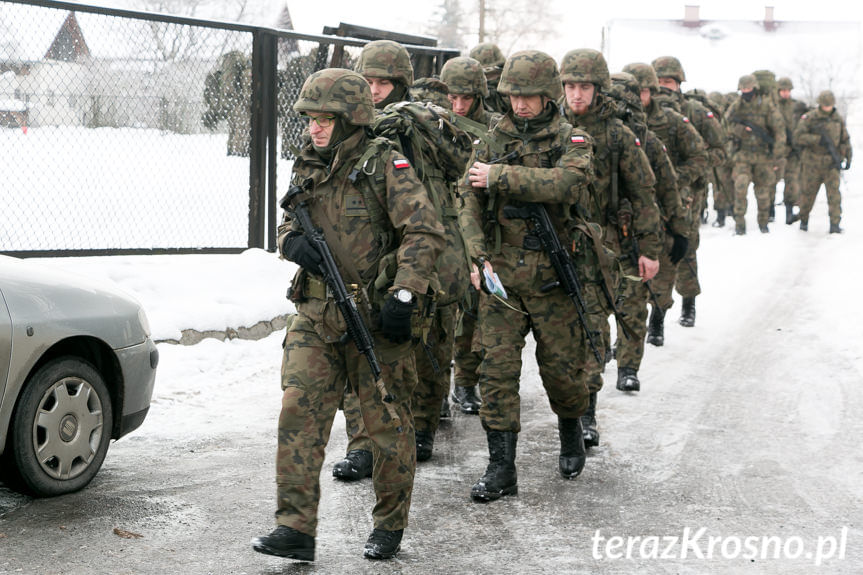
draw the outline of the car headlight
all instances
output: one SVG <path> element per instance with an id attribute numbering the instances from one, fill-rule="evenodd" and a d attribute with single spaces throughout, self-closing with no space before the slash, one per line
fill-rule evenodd
<path id="1" fill-rule="evenodd" d="M 138 318 L 139 322 L 147 337 L 150 337 L 151 333 L 149 322 L 143 307 L 139 307 L 138 312 Z"/>

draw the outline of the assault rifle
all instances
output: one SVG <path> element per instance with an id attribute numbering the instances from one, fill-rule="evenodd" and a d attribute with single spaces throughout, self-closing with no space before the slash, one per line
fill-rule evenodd
<path id="1" fill-rule="evenodd" d="M 575 266 L 570 257 L 569 253 L 562 245 L 544 205 L 540 203 L 527 203 L 521 206 L 504 205 L 503 210 L 504 216 L 510 219 L 523 219 L 532 222 L 532 233 L 539 239 L 543 249 L 547 254 L 558 277 L 558 281 L 542 286 L 539 291 L 547 292 L 557 287 L 562 287 L 575 306 L 578 318 L 586 335 L 595 358 L 601 365 L 603 361 L 593 334 L 586 319 L 587 308 L 581 292 L 581 287 L 576 274 Z"/>
<path id="2" fill-rule="evenodd" d="M 766 144 L 768 145 L 771 151 L 775 142 L 775 138 L 762 127 L 752 123 L 737 116 L 733 116 L 728 119 L 733 122 L 744 126 L 750 130 L 754 134 Z"/>
<path id="3" fill-rule="evenodd" d="M 280 206 L 291 213 L 298 222 L 309 242 L 316 248 L 322 259 L 320 270 L 326 284 L 332 293 L 336 305 L 345 321 L 347 329 L 341 340 L 343 344 L 349 339 L 353 341 L 360 353 L 364 355 L 370 367 L 377 388 L 380 392 L 386 409 L 395 422 L 396 427 L 400 427 L 400 422 L 391 404 L 396 398 L 386 390 L 382 376 L 382 371 L 375 352 L 374 340 L 356 304 L 354 293 L 349 292 L 335 261 L 333 254 L 321 229 L 314 225 L 310 213 L 305 189 L 295 184 L 290 186 L 288 191 L 280 202 Z"/>
<path id="4" fill-rule="evenodd" d="M 817 125 L 813 130 L 821 136 L 820 144 L 827 149 L 833 161 L 833 167 L 838 170 L 842 170 L 842 161 L 834 143 L 828 133 L 827 133 L 825 125 Z"/>

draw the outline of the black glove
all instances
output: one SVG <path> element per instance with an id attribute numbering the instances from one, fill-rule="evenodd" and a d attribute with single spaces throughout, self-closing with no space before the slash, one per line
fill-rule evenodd
<path id="1" fill-rule="evenodd" d="M 316 248 L 302 232 L 292 231 L 286 236 L 281 245 L 281 251 L 284 258 L 297 264 L 309 271 L 319 274 L 322 257 Z"/>
<path id="2" fill-rule="evenodd" d="M 673 245 L 670 252 L 670 262 L 675 265 L 679 263 L 686 255 L 689 243 L 688 239 L 684 236 L 679 234 L 672 234 L 673 238 Z"/>
<path id="3" fill-rule="evenodd" d="M 411 321 L 415 304 L 415 300 L 408 303 L 404 303 L 398 300 L 394 295 L 390 295 L 385 302 L 381 310 L 380 316 L 381 324 L 381 330 L 385 338 L 394 343 L 399 344 L 411 340 L 412 325 Z"/>

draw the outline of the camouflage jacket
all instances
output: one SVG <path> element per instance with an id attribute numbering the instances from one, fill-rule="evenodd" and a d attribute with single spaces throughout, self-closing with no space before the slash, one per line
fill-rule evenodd
<path id="1" fill-rule="evenodd" d="M 668 108 L 661 106 L 657 100 L 653 99 L 646 110 L 647 116 L 648 128 L 656 134 L 664 144 L 674 166 L 678 177 L 678 187 L 683 201 L 687 202 L 690 198 L 689 189 L 698 178 L 707 171 L 709 161 L 706 144 L 688 118 Z"/>
<path id="2" fill-rule="evenodd" d="M 470 185 L 467 173 L 459 180 L 458 193 L 465 204 L 458 217 L 471 256 L 489 258 L 505 286 L 519 293 L 542 295 L 540 288 L 556 277 L 548 257 L 542 250 L 525 248 L 526 237 L 530 236 L 527 223 L 520 219 L 507 219 L 503 214 L 504 205 L 525 202 L 539 202 L 545 204 L 561 238 L 569 237 L 568 223 L 575 213 L 584 213 L 591 200 L 589 188 L 593 175 L 591 138 L 586 132 L 572 128 L 555 112 L 547 122 L 537 122 L 530 131 L 519 130 L 509 112 L 488 132 L 488 138 L 500 150 L 496 153 L 484 140 L 476 141 L 469 167 L 476 161 L 491 164 L 487 188 L 475 188 Z"/>
<path id="3" fill-rule="evenodd" d="M 640 252 L 648 258 L 657 259 L 661 248 L 661 229 L 660 216 L 654 197 L 655 178 L 640 141 L 628 127 L 614 115 L 614 105 L 599 95 L 597 100 L 585 114 L 576 115 L 566 106 L 566 120 L 573 125 L 588 132 L 593 139 L 595 148 L 593 168 L 595 173 L 592 210 L 595 221 L 603 227 L 605 243 L 617 254 L 621 253 L 618 211 L 621 207 L 621 200 L 628 200 L 632 211 L 632 226 L 639 243 Z M 619 179 L 617 194 L 617 206 L 613 206 L 612 174 L 615 170 Z M 608 231 L 609 227 L 615 228 L 613 234 Z M 617 165 L 612 165 L 616 158 Z"/>
<path id="4" fill-rule="evenodd" d="M 733 152 L 733 160 L 746 162 L 771 160 L 776 161 L 787 156 L 785 123 L 775 104 L 768 98 L 757 95 L 749 103 L 741 97 L 731 105 L 724 116 L 725 129 L 729 136 Z"/>
<path id="5" fill-rule="evenodd" d="M 802 163 L 820 167 L 825 167 L 835 163 L 828 148 L 822 141 L 822 133 L 827 135 L 832 142 L 840 159 L 850 160 L 852 156 L 852 149 L 845 121 L 835 108 L 829 113 L 825 112 L 819 108 L 802 115 L 793 135 L 795 144 L 802 148 Z"/>
<path id="6" fill-rule="evenodd" d="M 688 235 L 688 226 L 685 212 L 678 187 L 678 178 L 671 159 L 663 142 L 652 130 L 645 130 L 643 147 L 656 179 L 655 190 L 655 197 L 662 219 L 671 233 L 679 235 Z"/>
<path id="7" fill-rule="evenodd" d="M 368 300 L 378 306 L 387 290 L 405 288 L 421 296 L 428 292 L 434 273 L 435 263 L 444 244 L 444 231 L 426 192 L 409 163 L 403 156 L 393 151 L 371 160 L 385 162 L 384 174 L 386 186 L 372 186 L 394 232 L 392 246 L 386 249 L 375 232 L 364 199 L 365 195 L 349 177 L 357 162 L 372 143 L 362 129 L 336 146 L 332 161 L 327 164 L 310 145 L 303 148 L 293 167 L 292 182 L 301 185 L 310 179 L 313 184 L 310 194 L 310 202 L 317 204 L 333 227 L 332 234 L 352 261 L 363 281 Z M 304 303 L 302 291 L 308 271 L 300 268 L 292 283 L 293 297 L 302 311 Z M 280 249 L 288 232 L 302 230 L 287 210 L 277 232 Z M 393 267 L 391 281 L 375 286 L 385 264 Z M 341 270 L 344 278 L 350 278 L 343 266 Z M 322 228 L 326 223 L 315 221 Z"/>
<path id="8" fill-rule="evenodd" d="M 662 93 L 676 103 L 674 109 L 685 117 L 695 128 L 704 141 L 707 148 L 708 158 L 708 164 L 705 174 L 711 169 L 725 163 L 727 159 L 726 148 L 726 136 L 720 121 L 711 109 L 707 106 L 696 96 L 683 94 L 682 92 L 663 89 Z"/>
<path id="9" fill-rule="evenodd" d="M 786 131 L 786 143 L 789 150 L 794 149 L 793 133 L 802 115 L 806 113 L 807 109 L 806 104 L 798 100 L 791 98 L 780 98 L 777 103 L 777 107 L 784 120 Z"/>

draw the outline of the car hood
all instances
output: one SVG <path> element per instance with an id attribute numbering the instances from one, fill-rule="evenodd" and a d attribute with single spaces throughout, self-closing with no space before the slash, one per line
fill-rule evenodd
<path id="1" fill-rule="evenodd" d="M 131 296 L 115 286 L 96 281 L 83 276 L 40 265 L 34 262 L 0 255 L 0 288 L 15 330 L 31 328 L 40 331 L 37 338 L 41 340 L 58 341 L 66 337 L 76 335 L 90 335 L 104 341 L 115 350 L 144 342 L 148 335 L 145 316 L 139 303 Z"/>

